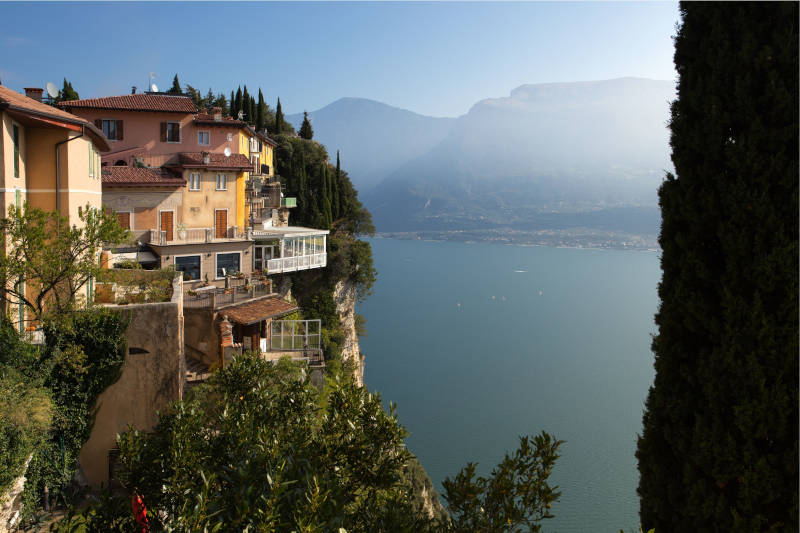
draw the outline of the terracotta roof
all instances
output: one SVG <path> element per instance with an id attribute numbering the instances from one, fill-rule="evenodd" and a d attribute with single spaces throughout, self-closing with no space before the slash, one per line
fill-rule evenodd
<path id="1" fill-rule="evenodd" d="M 258 132 L 250 125 L 243 121 L 238 120 L 228 116 L 223 116 L 221 120 L 216 120 L 213 118 L 213 114 L 203 113 L 196 113 L 194 120 L 195 124 L 204 126 L 229 127 L 236 127 L 247 130 L 252 135 L 259 137 L 263 141 L 273 146 L 277 146 L 277 142 L 266 135 Z"/>
<path id="2" fill-rule="evenodd" d="M 235 306 L 229 307 L 219 310 L 219 314 L 227 316 L 232 321 L 244 325 L 252 324 L 267 319 L 283 315 L 299 309 L 297 306 L 278 297 L 270 297 Z"/>
<path id="3" fill-rule="evenodd" d="M 73 124 L 79 125 L 89 129 L 89 132 L 95 143 L 101 151 L 106 151 L 109 149 L 108 142 L 104 135 L 91 123 L 85 119 L 44 103 L 25 96 L 4 86 L 0 85 L 0 109 L 7 109 L 28 115 L 61 120 Z"/>
<path id="4" fill-rule="evenodd" d="M 248 157 L 242 154 L 232 154 L 228 157 L 221 153 L 208 153 L 209 159 L 209 164 L 203 163 L 203 152 L 185 152 L 180 154 L 181 158 L 181 166 L 186 167 L 196 168 L 243 170 L 252 170 L 253 166 Z"/>
<path id="5" fill-rule="evenodd" d="M 59 106 L 68 109 L 76 108 L 87 109 L 102 109 L 136 111 L 152 111 L 186 113 L 196 113 L 197 109 L 191 98 L 185 96 L 140 93 L 119 96 L 74 100 L 59 102 Z"/>
<path id="6" fill-rule="evenodd" d="M 102 168 L 102 185 L 110 187 L 181 187 L 187 183 L 183 178 L 176 176 L 165 169 L 157 168 L 142 168 L 126 166 L 108 166 Z"/>

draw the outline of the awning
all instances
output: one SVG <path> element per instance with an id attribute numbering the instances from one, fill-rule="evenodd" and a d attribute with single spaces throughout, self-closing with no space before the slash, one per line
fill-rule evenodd
<path id="1" fill-rule="evenodd" d="M 281 227 L 264 227 L 252 230 L 252 236 L 256 238 L 278 238 L 282 239 L 287 238 L 296 237 L 317 236 L 328 235 L 331 231 L 297 226 L 283 226 Z"/>
<path id="2" fill-rule="evenodd" d="M 238 323 L 242 325 L 249 325 L 292 312 L 300 308 L 299 307 L 278 297 L 269 297 L 263 299 L 225 308 L 219 310 L 219 315 L 227 316 L 230 321 Z"/>

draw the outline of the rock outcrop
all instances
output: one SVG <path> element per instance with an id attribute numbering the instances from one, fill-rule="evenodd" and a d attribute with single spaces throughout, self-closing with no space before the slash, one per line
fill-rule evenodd
<path id="1" fill-rule="evenodd" d="M 355 303 L 356 289 L 354 284 L 348 280 L 337 282 L 334 291 L 333 297 L 340 319 L 344 336 L 345 337 L 341 348 L 341 357 L 343 362 L 350 361 L 355 364 L 354 378 L 359 385 L 363 385 L 364 367 L 364 360 L 363 355 L 360 350 L 355 322 Z"/>

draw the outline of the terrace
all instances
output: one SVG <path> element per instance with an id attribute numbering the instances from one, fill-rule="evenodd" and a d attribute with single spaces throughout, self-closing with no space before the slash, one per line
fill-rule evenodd
<path id="1" fill-rule="evenodd" d="M 226 282 L 228 288 L 223 288 L 210 285 L 196 288 L 185 291 L 183 303 L 185 308 L 209 308 L 215 310 L 268 297 L 274 296 L 272 280 L 249 280 L 244 278 L 240 279 L 229 277 Z"/>

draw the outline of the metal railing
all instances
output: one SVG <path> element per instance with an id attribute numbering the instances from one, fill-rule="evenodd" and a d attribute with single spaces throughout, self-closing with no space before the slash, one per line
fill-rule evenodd
<path id="1" fill-rule="evenodd" d="M 271 274 L 326 267 L 327 262 L 327 252 L 314 254 L 280 258 L 267 260 L 267 272 Z"/>
<path id="2" fill-rule="evenodd" d="M 230 285 L 228 289 L 216 287 L 201 287 L 197 289 L 186 291 L 183 303 L 184 307 L 193 308 L 208 308 L 215 309 L 252 300 L 273 294 L 271 280 L 248 283 L 246 280 L 237 280 L 235 278 L 230 280 Z"/>
<path id="3" fill-rule="evenodd" d="M 246 238 L 246 234 L 240 231 L 236 225 L 226 228 L 224 237 L 217 237 L 215 228 L 190 228 L 179 230 L 173 228 L 172 235 L 172 239 L 167 239 L 168 235 L 166 231 L 153 229 L 149 229 L 149 243 L 159 245 L 171 245 L 201 243 L 208 243 L 216 241 L 242 239 Z"/>

